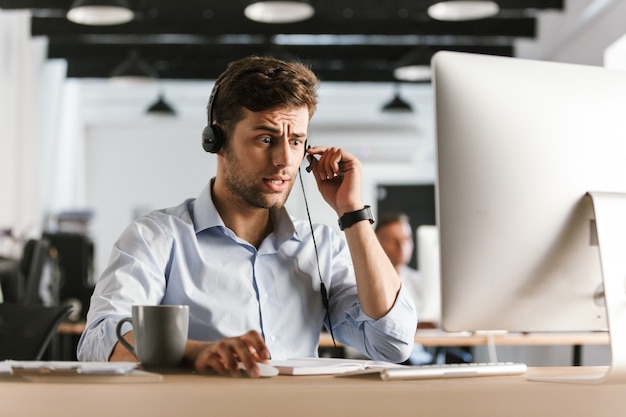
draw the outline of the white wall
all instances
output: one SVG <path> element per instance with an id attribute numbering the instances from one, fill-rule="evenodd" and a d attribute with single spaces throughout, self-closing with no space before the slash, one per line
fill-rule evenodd
<path id="1" fill-rule="evenodd" d="M 54 70 L 55 64 L 45 62 L 47 42 L 43 38 L 30 39 L 30 14 L 20 11 L 0 13 L 0 197 L 0 228 L 10 228 L 14 234 L 21 237 L 35 235 L 41 230 L 42 213 L 44 205 L 43 194 L 45 187 L 46 173 L 44 167 L 47 160 L 46 145 L 55 139 L 53 129 L 57 106 L 45 104 L 54 103 L 57 98 L 58 86 L 63 83 L 64 74 Z"/>
<path id="2" fill-rule="evenodd" d="M 516 56 L 524 58 L 600 66 L 604 63 L 604 50 L 626 32 L 624 24 L 626 20 L 626 0 L 565 0 L 565 13 L 553 11 L 542 13 L 538 20 L 538 37 L 534 40 L 521 40 L 516 43 Z"/>
<path id="3" fill-rule="evenodd" d="M 604 64 L 607 68 L 620 69 L 626 69 L 626 33 L 610 45 L 608 47 L 605 51 L 604 56 Z"/>

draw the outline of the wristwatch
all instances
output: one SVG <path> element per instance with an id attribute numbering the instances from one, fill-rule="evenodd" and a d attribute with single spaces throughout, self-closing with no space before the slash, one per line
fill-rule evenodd
<path id="1" fill-rule="evenodd" d="M 375 221 L 369 205 L 365 205 L 363 209 L 358 210 L 351 212 L 346 213 L 338 219 L 339 227 L 342 231 L 350 227 L 356 223 L 364 220 L 368 220 L 372 225 Z"/>

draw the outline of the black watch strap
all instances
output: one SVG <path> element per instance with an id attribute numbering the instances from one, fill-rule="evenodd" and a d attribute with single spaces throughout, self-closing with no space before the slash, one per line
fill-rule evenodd
<path id="1" fill-rule="evenodd" d="M 356 223 L 364 220 L 368 220 L 372 225 L 374 222 L 374 218 L 369 205 L 367 205 L 362 209 L 351 212 L 346 213 L 338 219 L 339 227 L 342 231 L 350 227 Z"/>

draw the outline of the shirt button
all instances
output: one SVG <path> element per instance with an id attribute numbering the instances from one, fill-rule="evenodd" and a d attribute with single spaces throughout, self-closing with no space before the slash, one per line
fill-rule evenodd
<path id="1" fill-rule="evenodd" d="M 263 294 L 263 296 L 266 300 L 268 297 L 268 293 L 267 292 Z"/>
<path id="2" fill-rule="evenodd" d="M 272 335 L 271 337 L 270 335 L 270 340 L 273 341 L 277 340 L 276 339 L 276 337 Z"/>

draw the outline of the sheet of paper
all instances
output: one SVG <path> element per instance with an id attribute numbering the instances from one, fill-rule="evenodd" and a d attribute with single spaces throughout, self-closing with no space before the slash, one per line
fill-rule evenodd
<path id="1" fill-rule="evenodd" d="M 96 375 L 104 375 L 127 374 L 137 368 L 137 363 L 133 362 L 90 362 L 68 361 L 22 361 L 8 360 L 0 363 L 0 373 L 9 374 L 24 373 L 55 374 L 71 374 Z"/>

